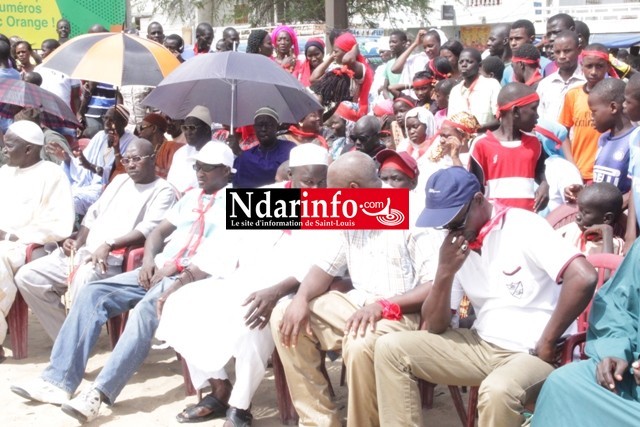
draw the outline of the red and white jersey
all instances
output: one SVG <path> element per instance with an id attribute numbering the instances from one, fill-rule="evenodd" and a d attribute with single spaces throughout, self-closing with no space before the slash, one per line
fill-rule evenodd
<path id="1" fill-rule="evenodd" d="M 485 194 L 487 198 L 498 200 L 505 205 L 522 208 L 532 211 L 534 205 L 536 168 L 542 152 L 541 144 L 536 137 L 523 134 L 520 141 L 499 141 L 489 130 L 484 136 L 477 139 L 472 150 L 471 157 L 482 170 L 484 180 Z"/>

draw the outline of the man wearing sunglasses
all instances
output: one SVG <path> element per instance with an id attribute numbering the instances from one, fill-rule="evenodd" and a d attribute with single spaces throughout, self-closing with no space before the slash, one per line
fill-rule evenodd
<path id="1" fill-rule="evenodd" d="M 12 391 L 27 399 L 45 403 L 61 404 L 65 413 L 83 422 L 97 418 L 102 401 L 112 405 L 128 381 L 146 358 L 159 321 L 157 310 L 158 301 L 184 285 L 207 277 L 222 278 L 236 268 L 237 257 L 221 239 L 225 236 L 226 204 L 226 188 L 232 170 L 233 154 L 225 144 L 212 142 L 201 149 L 194 160 L 197 171 L 191 170 L 200 187 L 187 192 L 167 213 L 146 239 L 142 267 L 107 279 L 90 283 L 79 293 L 53 346 L 50 364 L 40 378 L 28 384 L 12 387 Z M 81 382 L 92 349 L 96 343 L 103 325 L 110 318 L 131 310 L 127 324 L 107 362 L 91 386 L 73 400 L 69 400 Z M 148 165 L 153 170 L 152 157 L 140 161 L 150 161 Z M 130 165 L 138 160 L 128 156 Z"/>
<path id="2" fill-rule="evenodd" d="M 65 240 L 62 246 L 49 255 L 31 262 L 23 267 L 15 278 L 17 286 L 25 300 L 51 339 L 55 341 L 66 316 L 65 308 L 61 303 L 61 296 L 67 292 L 72 302 L 83 287 L 91 281 L 110 277 L 122 272 L 123 257 L 126 247 L 144 245 L 145 238 L 163 219 L 167 211 L 176 201 L 176 193 L 169 183 L 155 176 L 153 147 L 149 141 L 138 139 L 130 143 L 121 160 L 127 173 L 116 177 L 99 198 L 89 209 L 77 234 Z"/>
<path id="3" fill-rule="evenodd" d="M 356 123 L 353 130 L 349 136 L 350 140 L 349 143 L 350 147 L 348 147 L 342 152 L 350 151 L 354 149 L 362 152 L 373 158 L 374 158 L 377 153 L 385 149 L 386 147 L 380 140 L 381 123 L 376 117 L 367 115 L 359 119 Z"/>
<path id="4" fill-rule="evenodd" d="M 426 189 L 426 207 L 417 222 L 417 226 L 442 228 L 449 231 L 440 248 L 439 263 L 431 291 L 422 305 L 422 319 L 428 331 L 403 332 L 379 338 L 375 351 L 375 367 L 381 426 L 422 426 L 422 416 L 416 377 L 433 383 L 480 386 L 478 408 L 480 426 L 520 426 L 524 421 L 524 405 L 535 400 L 545 379 L 553 371 L 558 355 L 558 342 L 575 327 L 574 322 L 592 297 L 597 279 L 596 271 L 577 250 L 563 241 L 543 218 L 526 210 L 504 206 L 484 198 L 476 177 L 461 167 L 451 167 L 437 172 L 429 178 Z M 476 311 L 477 319 L 471 329 L 451 329 L 452 317 L 465 294 Z"/>
<path id="5" fill-rule="evenodd" d="M 176 151 L 173 156 L 171 165 L 166 179 L 182 194 L 189 189 L 198 187 L 198 183 L 193 172 L 193 166 L 195 162 L 195 157 L 204 145 L 211 140 L 211 126 L 212 120 L 208 108 L 201 106 L 196 106 L 192 110 L 186 117 L 181 127 L 184 136 L 186 140 L 187 144 Z"/>

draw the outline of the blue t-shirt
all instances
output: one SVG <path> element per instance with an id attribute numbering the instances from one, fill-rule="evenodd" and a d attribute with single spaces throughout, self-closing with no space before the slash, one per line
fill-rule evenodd
<path id="1" fill-rule="evenodd" d="M 263 151 L 260 144 L 242 153 L 234 162 L 234 167 L 237 171 L 234 176 L 233 183 L 233 188 L 255 188 L 274 183 L 277 170 L 280 165 L 289 159 L 289 153 L 297 144 L 287 140 L 278 140 L 276 146 L 267 151 Z"/>
<path id="2" fill-rule="evenodd" d="M 513 78 L 513 68 L 512 64 L 508 64 L 510 65 L 505 66 L 502 79 L 500 83 L 503 86 L 514 81 Z M 544 57 L 540 57 L 540 69 L 541 75 L 546 67 L 551 62 L 548 58 Z"/>
<path id="3" fill-rule="evenodd" d="M 598 141 L 598 149 L 593 171 L 593 182 L 607 182 L 617 186 L 622 193 L 628 192 L 631 187 L 631 180 L 629 176 L 630 148 L 630 137 L 634 132 L 635 128 L 626 133 L 612 138 L 609 131 L 602 134 Z"/>

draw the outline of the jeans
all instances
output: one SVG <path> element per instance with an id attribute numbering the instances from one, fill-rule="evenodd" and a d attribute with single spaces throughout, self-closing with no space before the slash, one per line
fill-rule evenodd
<path id="1" fill-rule="evenodd" d="M 94 382 L 93 386 L 104 394 L 107 404 L 113 404 L 115 400 L 128 381 L 145 359 L 148 353 L 159 322 L 156 312 L 156 301 L 175 280 L 171 277 L 165 278 L 148 291 L 138 285 L 139 269 L 104 280 L 89 283 L 79 294 L 54 344 L 49 365 L 41 375 L 44 380 L 70 393 L 74 393 L 82 380 L 89 356 L 98 339 L 102 326 L 110 318 L 132 309 L 125 329 L 107 362 Z"/>

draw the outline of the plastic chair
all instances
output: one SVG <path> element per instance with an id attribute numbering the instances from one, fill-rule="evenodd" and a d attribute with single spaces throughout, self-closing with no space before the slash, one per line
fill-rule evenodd
<path id="1" fill-rule="evenodd" d="M 553 228 L 557 229 L 574 221 L 576 216 L 578 213 L 578 208 L 577 204 L 565 204 L 559 206 L 547 215 L 546 219 Z"/>
<path id="2" fill-rule="evenodd" d="M 14 302 L 8 314 L 7 318 L 14 360 L 22 359 L 28 357 L 28 306 L 18 290 Z M 46 253 L 43 246 L 38 244 L 29 244 L 26 251 L 25 264 L 46 255 Z"/>

